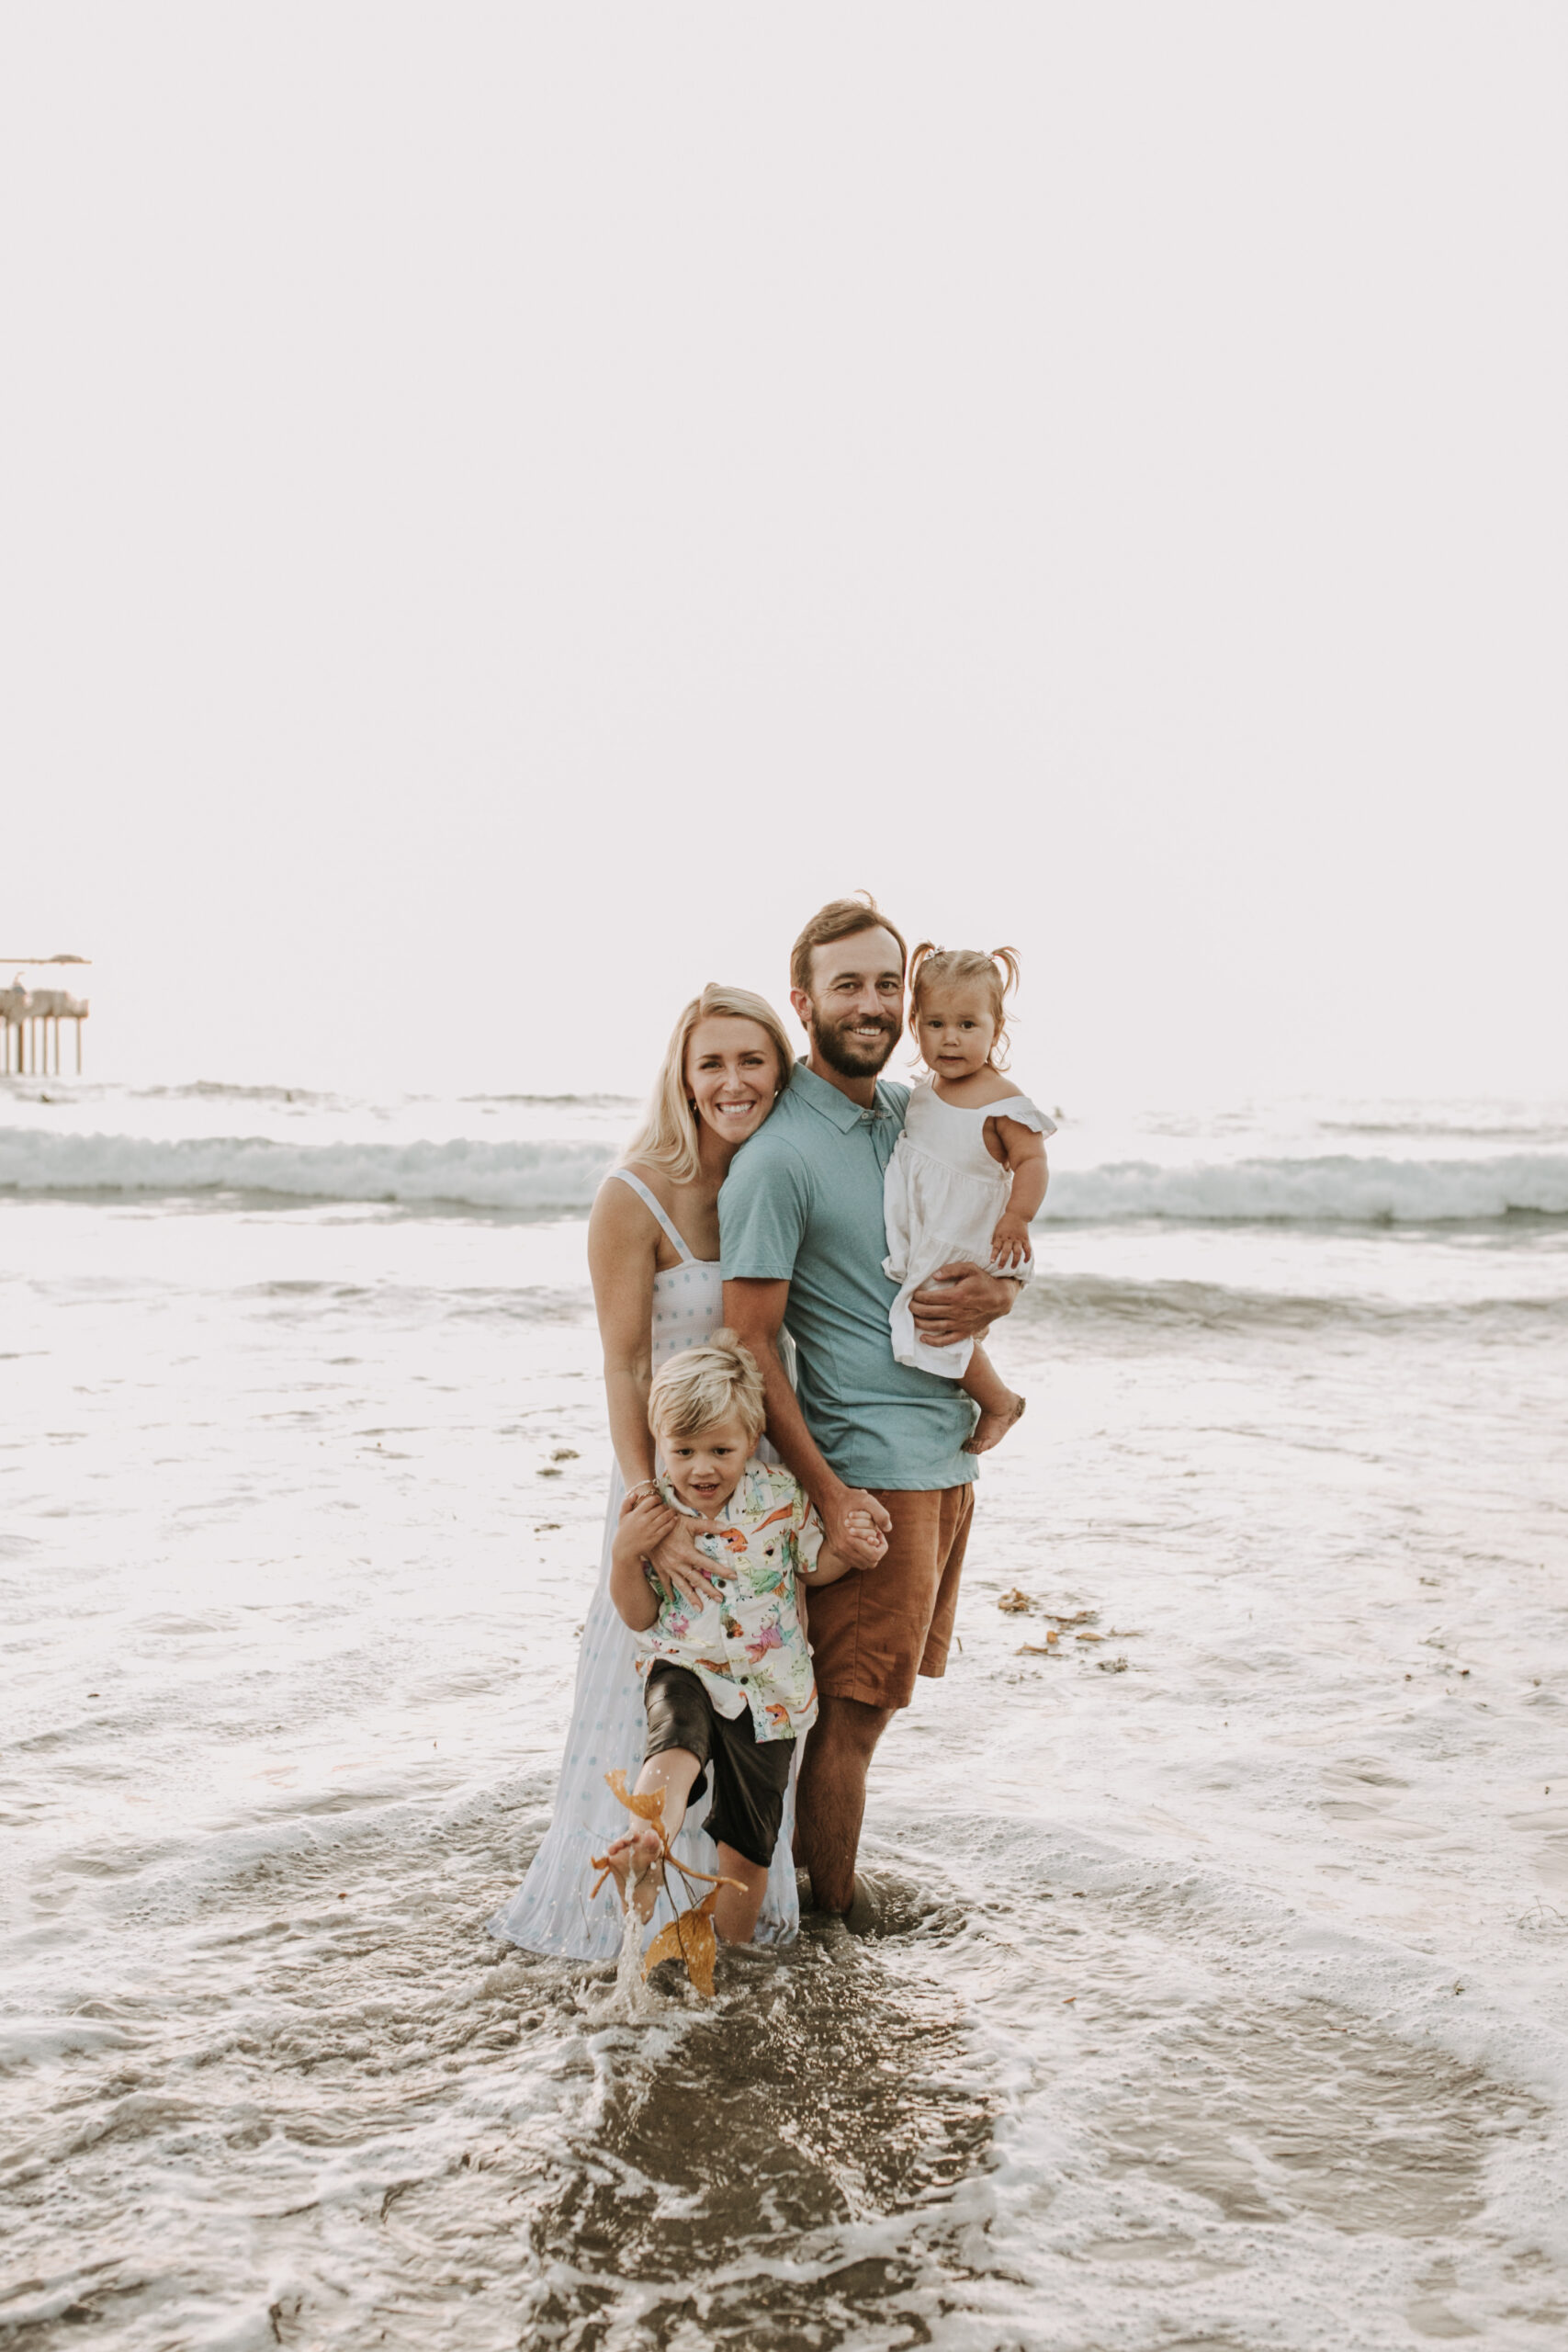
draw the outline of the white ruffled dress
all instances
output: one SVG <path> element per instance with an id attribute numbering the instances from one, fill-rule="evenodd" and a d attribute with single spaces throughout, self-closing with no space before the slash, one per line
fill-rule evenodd
<path id="1" fill-rule="evenodd" d="M 983 1137 L 986 1119 L 1000 1114 L 1048 1137 L 1056 1126 L 1025 1094 L 1011 1095 L 973 1110 L 945 1102 L 927 1080 L 911 1089 L 906 1118 L 885 1174 L 885 1214 L 888 1250 L 884 1272 L 902 1285 L 890 1309 L 893 1351 L 897 1362 L 953 1380 L 963 1378 L 975 1346 L 970 1339 L 938 1349 L 919 1339 L 908 1304 L 913 1295 L 942 1265 L 961 1261 L 990 1268 L 994 1228 L 1009 1200 L 1012 1174 L 991 1157 Z M 1032 1258 L 1022 1269 L 1001 1269 L 1027 1280 L 1033 1270 Z"/>
<path id="2" fill-rule="evenodd" d="M 613 1880 L 592 1900 L 592 1858 L 626 1830 L 631 1818 L 605 1784 L 604 1774 L 619 1767 L 633 1784 L 643 1758 L 646 1726 L 642 1683 L 636 1671 L 638 1639 L 615 1611 L 609 1595 L 612 1542 L 626 1488 L 617 1466 L 612 1472 L 599 1577 L 583 1627 L 571 1718 L 550 1826 L 520 1888 L 488 1925 L 491 1935 L 536 1953 L 585 1961 L 612 1960 L 622 1947 L 622 1912 Z M 649 1190 L 626 1169 L 611 1172 L 638 1193 L 681 1254 L 681 1265 L 655 1274 L 652 1338 L 653 1368 L 679 1351 L 704 1341 L 723 1323 L 720 1265 L 696 1260 Z M 789 1942 L 798 1928 L 798 1905 L 792 1853 L 795 1774 L 793 1770 L 755 1941 Z M 718 1870 L 716 1849 L 698 1825 L 708 1810 L 705 1797 L 690 1812 L 673 1848 L 677 1858 L 708 1872 Z M 673 1916 L 668 1896 L 661 1894 L 651 1933 Z M 757 1450 L 776 1461 L 764 1442 Z"/>

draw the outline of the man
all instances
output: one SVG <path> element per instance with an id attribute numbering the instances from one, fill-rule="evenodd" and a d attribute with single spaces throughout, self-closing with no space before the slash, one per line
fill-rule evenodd
<path id="1" fill-rule="evenodd" d="M 975 1409 L 958 1385 L 895 1361 L 887 1312 L 899 1286 L 884 1273 L 883 1176 L 903 1121 L 909 1090 L 877 1079 L 904 1030 L 905 941 L 868 898 L 830 901 L 805 926 L 791 954 L 791 1000 L 810 1046 L 768 1121 L 737 1155 L 719 1197 L 726 1319 L 751 1350 L 765 1374 L 768 1434 L 813 1500 L 832 1547 L 854 1559 L 861 1571 L 809 1600 L 820 1713 L 805 1747 L 798 1786 L 798 1844 L 818 1907 L 870 1924 L 854 1876 L 869 1761 L 893 1713 L 911 1702 L 916 1676 L 944 1672 L 972 1509 L 975 1458 L 964 1452 Z M 979 1334 L 1016 1302 L 1017 1283 L 956 1265 L 932 1278 L 942 1285 L 911 1303 L 921 1337 L 938 1346 Z M 778 1348 L 785 1328 L 798 1349 L 798 1395 L 786 1377 Z M 859 1532 L 850 1515 L 868 1513 L 882 1540 Z"/>

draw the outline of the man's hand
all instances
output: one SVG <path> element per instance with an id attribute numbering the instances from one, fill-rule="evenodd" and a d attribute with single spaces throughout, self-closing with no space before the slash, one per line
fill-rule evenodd
<path id="1" fill-rule="evenodd" d="M 1006 1277 L 988 1274 L 976 1266 L 960 1261 L 941 1267 L 910 1300 L 910 1309 L 919 1339 L 935 1347 L 947 1346 L 966 1339 L 982 1338 L 992 1321 L 1010 1312 L 1018 1297 L 1019 1283 Z"/>
<path id="2" fill-rule="evenodd" d="M 717 1564 L 697 1549 L 694 1538 L 696 1534 L 717 1532 L 716 1523 L 705 1519 L 693 1519 L 661 1505 L 668 1523 L 666 1532 L 643 1550 L 666 1589 L 674 1591 L 698 1611 L 719 1595 L 722 1580 L 732 1579 L 737 1572 L 731 1564 Z M 623 1505 L 624 1519 L 628 1506 Z"/>
<path id="3" fill-rule="evenodd" d="M 874 1566 L 885 1555 L 892 1521 L 885 1506 L 865 1490 L 844 1488 L 819 1510 L 827 1546 L 860 1569 Z"/>

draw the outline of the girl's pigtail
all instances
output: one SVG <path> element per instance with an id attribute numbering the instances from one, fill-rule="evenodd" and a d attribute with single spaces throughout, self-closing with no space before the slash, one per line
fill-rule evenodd
<path id="1" fill-rule="evenodd" d="M 1004 1009 L 1006 998 L 1016 992 L 1020 978 L 1020 967 L 1016 952 L 1009 945 L 991 950 L 990 959 L 993 974 L 999 970 L 996 999 L 997 1031 L 989 1058 L 991 1067 L 1001 1074 L 1010 1067 L 1009 1039 Z"/>
<path id="2" fill-rule="evenodd" d="M 933 942 L 924 941 L 917 945 L 910 956 L 908 967 L 908 1026 L 910 1036 L 918 1035 L 919 977 L 921 966 L 931 957 L 941 953 Z"/>

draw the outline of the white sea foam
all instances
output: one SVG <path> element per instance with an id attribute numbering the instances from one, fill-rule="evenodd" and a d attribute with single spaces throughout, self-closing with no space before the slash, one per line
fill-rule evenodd
<path id="1" fill-rule="evenodd" d="M 609 1973 L 499 1953 L 482 1926 L 515 1884 L 547 1820 L 599 1533 L 609 1452 L 580 1221 L 327 1212 L 235 1194 L 235 1216 L 93 1189 L 0 1202 L 8 1806 L 17 1851 L 0 1948 L 0 2329 L 62 2345 L 92 2323 L 128 2352 L 182 2343 L 468 2352 L 542 2340 L 895 2343 L 917 2323 L 944 2352 L 1269 2343 L 1283 2352 L 1392 2352 L 1450 2336 L 1539 2352 L 1561 2340 L 1568 2143 L 1568 1772 L 1557 1434 L 1568 1399 L 1568 1221 L 1235 1223 L 1135 1211 L 1055 1226 L 1038 1282 L 994 1345 L 1032 1407 L 983 1473 L 953 1657 L 878 1751 L 867 1828 L 892 1931 L 863 1944 L 811 1925 L 788 1951 L 721 1954 L 717 2000 L 598 2023 Z M 1242 1163 L 1327 1164 L 1326 1144 L 1252 1117 L 1227 1135 L 1067 1125 L 1055 1151 L 1064 1193 L 1144 1160 L 1146 1185 L 1237 1181 Z M 454 1106 L 328 1109 L 180 1099 L 181 1119 L 252 1126 L 281 1154 L 420 1152 L 449 1182 Z M 618 1113 L 573 1131 L 558 1105 L 485 1115 L 491 1177 L 525 1146 L 614 1148 Z M 1450 1130 L 1375 1143 L 1452 1182 L 1486 1153 Z M 48 1103 L 28 1136 L 62 1151 L 66 1114 Z M 131 1133 L 125 1099 L 71 1110 Z M 1517 1136 L 1485 1167 L 1510 1199 Z M 191 1125 L 138 1147 L 210 1146 Z"/>
<path id="2" fill-rule="evenodd" d="M 615 1154 L 610 1143 L 587 1139 L 426 1137 L 386 1142 L 356 1137 L 316 1143 L 263 1136 L 162 1136 L 53 1132 L 31 1127 L 0 1129 L 0 1186 L 22 1193 L 266 1193 L 321 1201 L 446 1204 L 491 1211 L 573 1213 L 586 1209 Z M 1162 1164 L 1155 1159 L 1087 1160 L 1092 1139 L 1076 1136 L 1064 1141 L 1043 1223 L 1121 1223 L 1136 1220 L 1419 1224 L 1495 1219 L 1515 1213 L 1568 1216 L 1568 1154 L 1551 1150 L 1415 1157 L 1290 1154 Z"/>

